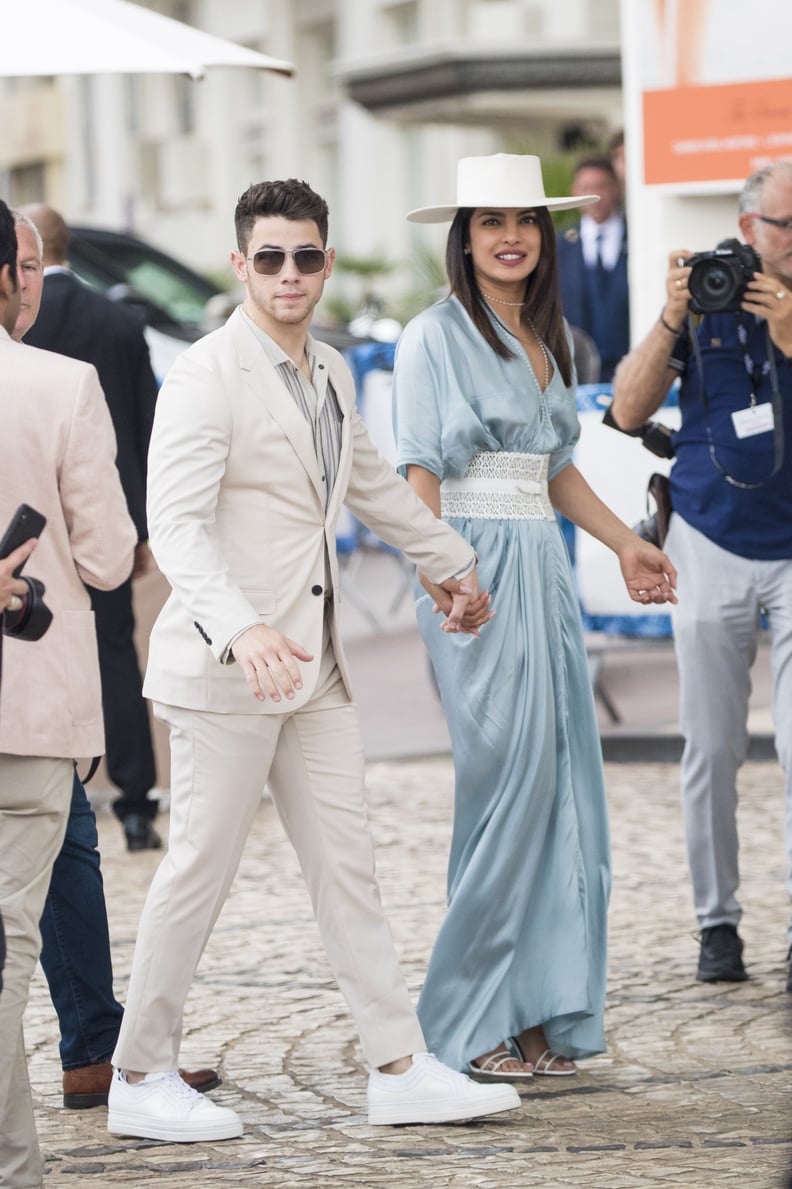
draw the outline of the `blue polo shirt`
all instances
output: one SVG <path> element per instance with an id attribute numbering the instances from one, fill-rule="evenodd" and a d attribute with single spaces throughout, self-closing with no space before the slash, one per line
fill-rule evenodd
<path id="1" fill-rule="evenodd" d="M 773 346 L 783 410 L 784 460 L 779 472 L 770 479 L 774 464 L 775 435 L 781 428 L 738 438 L 731 414 L 749 407 L 752 390 L 758 404 L 772 401 L 765 321 L 743 313 L 704 315 L 697 328 L 708 402 L 703 401 L 698 368 L 687 325 L 695 325 L 689 318 L 673 349 L 670 364 L 680 372 L 679 404 L 682 424 L 674 437 L 675 459 L 671 472 L 672 507 L 683 519 L 723 549 L 752 560 L 792 559 L 792 362 Z M 762 483 L 758 488 L 744 489 L 729 483 L 716 464 L 741 483 Z M 711 432 L 717 463 L 712 458 L 707 426 Z"/>

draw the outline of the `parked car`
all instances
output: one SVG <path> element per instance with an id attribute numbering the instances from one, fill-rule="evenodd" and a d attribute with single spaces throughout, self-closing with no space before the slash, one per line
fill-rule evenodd
<path id="1" fill-rule="evenodd" d="M 161 250 L 131 234 L 84 226 L 71 226 L 69 260 L 73 271 L 86 283 L 106 294 L 111 299 L 124 301 L 140 309 L 145 319 L 154 369 L 160 380 L 178 354 L 189 344 L 213 327 L 206 306 L 227 296 L 215 284 Z"/>

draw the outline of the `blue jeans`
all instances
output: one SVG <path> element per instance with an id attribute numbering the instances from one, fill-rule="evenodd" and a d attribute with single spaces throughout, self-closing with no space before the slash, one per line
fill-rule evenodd
<path id="1" fill-rule="evenodd" d="M 63 846 L 53 867 L 51 882 L 40 924 L 42 940 L 41 962 L 58 1018 L 61 1036 L 60 1051 L 62 1067 L 66 1070 L 109 1060 L 117 1041 L 123 1010 L 113 994 L 113 979 L 108 927 L 95 815 L 75 771 L 71 804 Z"/>

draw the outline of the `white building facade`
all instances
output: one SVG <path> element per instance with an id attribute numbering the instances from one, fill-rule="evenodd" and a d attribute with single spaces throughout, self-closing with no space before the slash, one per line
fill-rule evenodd
<path id="1" fill-rule="evenodd" d="M 226 277 L 235 200 L 251 181 L 283 176 L 303 177 L 330 201 L 332 242 L 342 257 L 379 258 L 391 266 L 384 286 L 392 292 L 409 287 L 416 254 L 430 242 L 439 252 L 443 229 L 415 229 L 403 217 L 412 207 L 453 198 L 457 157 L 497 151 L 537 152 L 550 160 L 578 142 L 601 143 L 622 123 L 619 0 L 148 0 L 146 6 L 296 65 L 294 79 L 248 70 L 213 70 L 199 83 L 171 76 L 105 76 L 0 81 L 0 192 L 14 204 L 42 199 L 61 209 L 69 221 L 131 230 L 216 278 Z"/>

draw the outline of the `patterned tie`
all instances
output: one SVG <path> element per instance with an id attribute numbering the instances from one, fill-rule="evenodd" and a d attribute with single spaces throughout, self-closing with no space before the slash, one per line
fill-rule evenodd
<path id="1" fill-rule="evenodd" d="M 603 274 L 608 271 L 605 266 L 603 254 L 605 234 L 603 230 L 597 232 L 596 241 L 596 269 L 599 274 Z"/>

